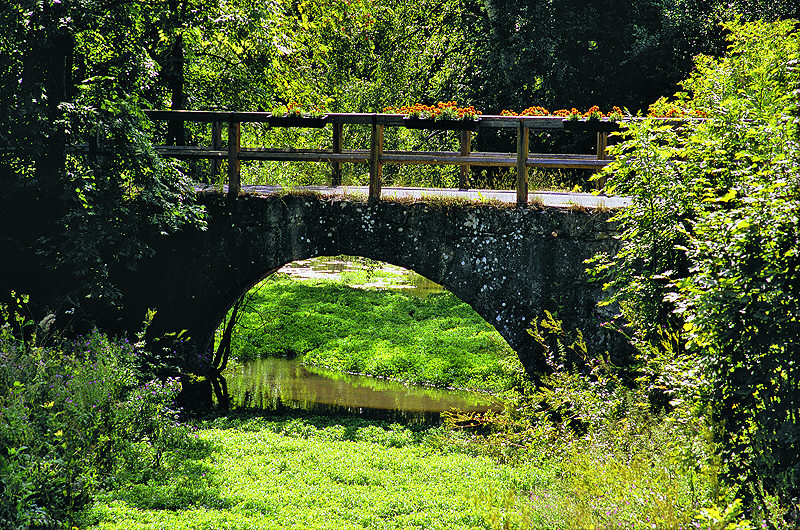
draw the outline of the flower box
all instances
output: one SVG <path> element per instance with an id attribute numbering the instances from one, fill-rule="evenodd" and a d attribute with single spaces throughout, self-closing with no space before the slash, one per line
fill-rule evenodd
<path id="1" fill-rule="evenodd" d="M 473 131 L 477 130 L 478 126 L 479 120 L 442 120 L 426 119 L 410 117 L 403 118 L 403 124 L 406 128 L 413 129 L 451 130 L 458 131 L 464 130 Z"/>
<path id="2" fill-rule="evenodd" d="M 568 131 L 601 132 L 611 132 L 619 130 L 619 125 L 617 122 L 602 120 L 589 120 L 583 119 L 577 120 L 563 119 L 563 128 Z"/>

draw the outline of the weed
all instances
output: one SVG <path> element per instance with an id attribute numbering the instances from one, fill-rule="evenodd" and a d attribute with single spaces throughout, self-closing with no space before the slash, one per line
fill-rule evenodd
<path id="1" fill-rule="evenodd" d="M 0 332 L 0 441 L 0 527 L 6 528 L 67 526 L 78 520 L 83 509 L 103 490 L 143 480 L 174 464 L 176 451 L 190 448 L 188 430 L 177 422 L 177 412 L 170 407 L 177 390 L 173 381 L 143 380 L 137 369 L 140 351 L 127 341 L 112 341 L 97 332 L 69 341 L 54 337 L 46 347 L 38 344 L 35 337 L 23 341 L 3 327 Z"/>

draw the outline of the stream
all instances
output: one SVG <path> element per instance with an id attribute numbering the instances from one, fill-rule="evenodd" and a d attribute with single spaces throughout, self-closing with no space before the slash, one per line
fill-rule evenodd
<path id="1" fill-rule="evenodd" d="M 469 412 L 484 412 L 491 409 L 499 410 L 502 405 L 490 395 L 457 390 L 411 386 L 395 381 L 366 376 L 321 370 L 305 366 L 298 361 L 279 358 L 265 358 L 251 361 L 226 375 L 232 406 L 236 408 L 278 411 L 293 409 L 317 412 L 343 412 L 360 414 L 371 417 L 427 423 L 437 422 L 441 413 L 453 409 Z"/>
<path id="2" fill-rule="evenodd" d="M 502 405 L 497 399 L 482 393 L 407 385 L 400 382 L 356 374 L 346 374 L 309 367 L 296 360 L 269 357 L 248 362 L 225 373 L 232 406 L 236 408 L 272 411 L 299 410 L 336 413 L 343 412 L 416 423 L 438 423 L 441 413 L 454 409 L 469 412 L 482 412 L 501 409 Z M 409 270 L 360 258 L 337 256 L 297 261 L 283 267 L 279 272 L 299 280 L 324 279 L 343 282 L 359 288 L 398 289 L 411 296 L 422 297 L 445 291 L 441 286 Z"/>

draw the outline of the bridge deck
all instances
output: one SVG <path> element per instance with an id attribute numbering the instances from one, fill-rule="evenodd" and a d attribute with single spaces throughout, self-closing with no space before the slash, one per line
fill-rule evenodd
<path id="1" fill-rule="evenodd" d="M 477 203 L 496 201 L 513 205 L 517 203 L 517 190 L 480 190 L 476 189 L 462 190 L 446 188 L 383 187 L 381 197 L 385 199 L 396 199 L 455 198 L 471 200 Z M 622 208 L 630 204 L 630 198 L 558 191 L 536 191 L 528 193 L 528 204 L 535 204 L 547 207 L 567 208 L 610 209 Z M 332 197 L 348 197 L 367 198 L 369 194 L 369 186 L 340 186 L 336 187 L 318 186 L 304 186 L 288 188 L 268 185 L 243 185 L 240 191 L 251 194 L 268 195 L 288 191 L 309 191 Z M 217 186 L 198 186 L 197 190 L 203 192 L 228 192 L 227 184 L 221 189 Z"/>

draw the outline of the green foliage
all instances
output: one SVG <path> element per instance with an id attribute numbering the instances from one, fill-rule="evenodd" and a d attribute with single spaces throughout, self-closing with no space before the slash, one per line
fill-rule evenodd
<path id="1" fill-rule="evenodd" d="M 206 460 L 207 481 L 196 494 L 198 501 L 179 508 L 151 506 L 144 495 L 132 497 L 124 492 L 113 494 L 93 509 L 93 516 L 103 528 L 220 526 L 221 522 L 233 527 L 260 526 L 266 528 L 382 528 L 386 527 L 571 529 L 580 527 L 673 528 L 691 525 L 693 505 L 687 476 L 662 455 L 662 436 L 642 444 L 649 452 L 638 451 L 633 458 L 623 453 L 609 454 L 606 447 L 588 443 L 570 448 L 550 439 L 551 448 L 529 463 L 497 462 L 485 449 L 485 437 L 438 427 L 418 429 L 355 418 L 311 417 L 305 418 L 222 418 L 201 424 L 199 435 L 216 449 Z M 151 495 L 159 496 L 157 488 L 151 488 Z"/>
<path id="2" fill-rule="evenodd" d="M 709 119 L 677 126 L 656 126 L 652 121 L 632 126 L 624 133 L 626 140 L 615 150 L 619 161 L 610 168 L 612 192 L 633 195 L 633 205 L 615 218 L 623 228 L 623 249 L 612 259 L 601 263 L 595 272 L 606 273 L 612 300 L 619 302 L 647 363 L 655 360 L 668 343 L 686 362 L 682 380 L 699 391 L 713 414 L 716 437 L 720 444 L 723 477 L 747 499 L 773 494 L 787 499 L 797 495 L 800 476 L 797 445 L 800 380 L 792 357 L 797 350 L 800 333 L 798 258 L 798 198 L 800 194 L 800 156 L 791 113 L 795 105 L 791 92 L 796 73 L 789 67 L 798 55 L 798 38 L 793 22 L 728 23 L 729 53 L 718 59 L 699 57 L 695 71 L 683 85 L 686 91 L 676 95 L 676 105 L 704 112 Z"/>
<path id="3" fill-rule="evenodd" d="M 52 528 L 73 524 L 98 493 L 131 481 L 141 480 L 171 461 L 176 449 L 187 446 L 187 430 L 176 422 L 176 411 L 170 408 L 177 389 L 174 382 L 147 381 L 140 387 L 141 377 L 137 370 L 139 351 L 128 342 L 112 342 L 98 332 L 70 341 L 50 337 L 48 344 L 34 335 L 23 341 L 8 325 L 0 331 L 0 439 L 0 523 L 3 528 Z M 38 328 L 26 325 L 46 337 L 50 323 L 43 321 Z"/>
<path id="4" fill-rule="evenodd" d="M 88 159 L 70 157 L 67 161 L 67 178 L 72 189 L 64 198 L 70 206 L 60 222 L 64 229 L 55 235 L 43 237 L 41 254 L 59 269 L 66 268 L 84 291 L 72 292 L 73 296 L 85 295 L 115 300 L 116 296 L 112 264 L 119 263 L 129 270 L 135 270 L 141 260 L 154 254 L 153 245 L 162 237 L 176 232 L 188 224 L 202 225 L 202 208 L 192 203 L 193 191 L 190 181 L 177 164 L 160 158 L 153 149 L 152 137 L 147 133 L 144 118 L 139 109 L 118 98 L 115 102 L 105 101 L 99 109 L 90 107 L 70 107 L 66 118 L 71 121 L 70 129 L 89 132 L 85 135 L 73 134 L 76 144 L 88 136 L 89 142 L 97 141 L 97 153 L 90 151 Z M 100 153 L 111 152 L 111 157 Z"/>
<path id="5" fill-rule="evenodd" d="M 550 108 L 590 107 L 595 104 L 607 109 L 614 105 L 629 108 L 635 113 L 674 87 L 692 67 L 692 59 L 697 53 L 717 54 L 724 50 L 723 34 L 718 24 L 739 14 L 749 20 L 799 17 L 798 7 L 787 1 L 765 2 L 746 0 L 732 2 L 683 0 L 627 2 L 623 5 L 596 0 L 581 0 L 565 3 L 542 0 L 492 0 L 487 2 L 470 2 L 465 4 L 465 13 L 471 26 L 472 50 L 469 74 L 469 99 L 491 113 L 507 108 L 521 109 L 534 105 Z"/>
<path id="6" fill-rule="evenodd" d="M 242 316 L 239 332 L 232 341 L 233 353 L 242 361 L 259 356 L 300 356 L 306 364 L 340 371 L 357 372 L 420 384 L 501 391 L 509 386 L 509 375 L 500 361 L 516 355 L 498 333 L 470 308 L 450 294 L 436 294 L 418 298 L 395 292 L 372 289 L 358 289 L 334 282 L 314 281 L 301 282 L 276 277 L 264 283 Z"/>
<path id="7" fill-rule="evenodd" d="M 217 4 L 201 0 L 175 0 L 168 7 L 147 4 L 137 12 L 133 41 L 141 42 L 158 70 L 149 82 L 145 98 L 154 106 L 248 110 L 269 110 L 291 103 L 337 112 L 381 111 L 384 107 L 456 99 L 472 103 L 491 113 L 510 107 L 521 109 L 533 105 L 556 107 L 621 105 L 636 110 L 665 92 L 687 73 L 696 52 L 717 52 L 725 45 L 715 23 L 734 12 L 774 18 L 793 14 L 791 3 L 662 1 L 613 6 L 593 0 L 564 5 L 543 1 L 518 2 L 461 0 L 402 2 L 396 0 L 308 2 L 238 0 Z M 246 182 L 291 185 L 327 182 L 328 164 L 247 163 Z M 294 131 L 246 126 L 245 141 L 252 145 L 300 148 L 328 144 L 331 137 L 314 130 Z M 387 183 L 452 186 L 458 180 L 455 168 L 405 167 L 387 166 L 384 176 Z M 389 149 L 416 149 L 423 140 L 432 150 L 444 150 L 453 144 L 453 134 L 401 131 L 387 135 Z M 539 149 L 589 150 L 588 138 L 545 134 L 532 139 Z M 500 133 L 482 132 L 476 140 L 480 149 L 491 151 L 513 148 L 514 140 Z M 363 148 L 370 136 L 368 127 L 349 127 L 344 138 L 355 148 Z M 345 165 L 345 183 L 365 184 L 367 167 Z M 490 171 L 485 180 L 476 169 L 475 185 L 500 186 L 508 171 Z M 208 144 L 209 129 L 190 125 L 187 142 Z"/>
<path id="8" fill-rule="evenodd" d="M 481 419 L 455 416 L 452 420 L 456 428 L 476 423 L 491 431 L 483 443 L 484 450 L 502 461 L 523 462 L 541 466 L 556 465 L 558 479 L 535 487 L 530 493 L 526 515 L 529 527 L 598 528 L 672 528 L 689 527 L 701 506 L 715 499 L 718 466 L 706 419 L 694 413 L 687 405 L 677 406 L 669 413 L 651 405 L 647 388 L 622 384 L 630 376 L 601 357 L 589 357 L 579 332 L 571 333 L 563 329 L 561 322 L 548 313 L 530 330 L 554 370 L 535 385 L 521 377 L 514 392 L 506 393 L 507 410 L 498 416 Z"/>
<path id="9" fill-rule="evenodd" d="M 519 385 L 515 396 L 508 392 L 508 410 L 498 415 L 452 415 L 447 425 L 436 427 L 412 427 L 345 416 L 226 416 L 201 423 L 199 437 L 213 447 L 213 453 L 194 463 L 192 470 L 177 469 L 171 481 L 168 475 L 112 492 L 95 505 L 88 520 L 104 528 L 208 527 L 321 528 L 383 528 L 387 527 L 564 529 L 585 528 L 751 528 L 772 525 L 779 528 L 787 507 L 768 497 L 764 510 L 745 520 L 742 501 L 720 487 L 716 480 L 719 467 L 707 420 L 681 404 L 668 413 L 651 408 L 645 391 L 621 386 L 613 369 L 601 361 L 588 377 L 564 365 L 541 387 Z M 566 349 L 586 355 L 578 334 L 567 333 L 556 318 L 546 314 L 538 333 L 545 348 L 553 348 L 553 358 Z M 538 402 L 569 404 L 575 415 L 556 418 Z M 579 416 L 586 424 L 579 433 L 570 423 Z"/>
<path id="10" fill-rule="evenodd" d="M 175 163 L 162 161 L 155 153 L 146 120 L 139 109 L 142 104 L 141 93 L 147 90 L 155 72 L 139 44 L 126 38 L 140 13 L 136 3 L 123 3 L 106 6 L 90 0 L 62 2 L 4 3 L 0 20 L 0 47 L 4 58 L 0 74 L 0 171 L 4 184 L 0 193 L 0 223 L 4 227 L 0 253 L 17 256 L 13 263 L 0 262 L 0 287 L 5 293 L 13 289 L 32 293 L 36 302 L 58 304 L 68 299 L 72 307 L 84 305 L 96 312 L 112 310 L 118 302 L 115 274 L 127 273 L 149 254 L 159 238 L 188 224 L 200 225 L 202 212 L 193 204 L 191 183 Z M 88 148 L 88 153 L 74 147 L 82 144 Z"/>
<path id="11" fill-rule="evenodd" d="M 533 511 L 525 499 L 520 497 L 513 489 L 501 490 L 495 489 L 487 490 L 481 489 L 471 497 L 474 511 L 482 516 L 488 529 L 506 530 L 527 529 L 532 528 Z"/>
<path id="12" fill-rule="evenodd" d="M 237 528 L 427 528 L 485 528 L 484 516 L 473 508 L 472 495 L 476 490 L 490 491 L 525 488 L 530 482 L 525 470 L 498 465 L 489 458 L 450 452 L 434 452 L 426 440 L 437 431 L 416 431 L 403 426 L 380 424 L 354 419 L 312 417 L 307 419 L 219 419 L 201 426 L 199 437 L 215 447 L 215 452 L 202 462 L 208 464 L 206 490 L 214 500 L 163 509 L 148 505 L 144 496 L 132 498 L 123 493 L 115 495 L 93 509 L 93 518 L 104 528 L 178 528 L 227 526 Z"/>

